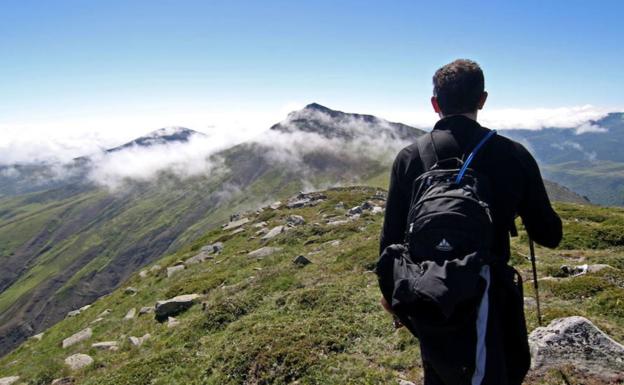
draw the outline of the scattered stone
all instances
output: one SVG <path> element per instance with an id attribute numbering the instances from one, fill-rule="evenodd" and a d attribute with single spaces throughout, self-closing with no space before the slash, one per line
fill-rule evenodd
<path id="1" fill-rule="evenodd" d="M 285 231 L 285 227 L 281 225 L 280 225 L 273 228 L 266 234 L 262 237 L 261 236 L 261 240 L 267 240 L 271 239 Z"/>
<path id="2" fill-rule="evenodd" d="M 347 220 L 334 220 L 336 221 L 331 221 L 327 223 L 328 225 L 332 226 L 336 226 L 348 224 L 351 221 Z"/>
<path id="3" fill-rule="evenodd" d="M 293 263 L 299 266 L 304 266 L 312 263 L 309 259 L 302 255 L 298 255 L 293 261 Z"/>
<path id="4" fill-rule="evenodd" d="M 263 235 L 268 233 L 269 232 L 268 228 L 264 227 L 266 228 L 261 228 L 260 230 L 256 231 L 255 235 Z"/>
<path id="5" fill-rule="evenodd" d="M 216 242 L 216 243 L 204 246 L 200 249 L 201 252 L 205 252 L 209 254 L 219 254 L 223 249 L 223 243 L 221 242 Z"/>
<path id="6" fill-rule="evenodd" d="M 363 210 L 361 206 L 356 206 L 348 210 L 347 215 L 351 216 L 356 214 L 360 214 L 364 211 Z"/>
<path id="7" fill-rule="evenodd" d="M 144 314 L 148 314 L 154 312 L 154 306 L 144 306 L 146 307 L 142 307 L 139 311 L 139 316 Z"/>
<path id="8" fill-rule="evenodd" d="M 564 265 L 560 267 L 561 272 L 560 276 L 568 277 L 572 277 L 582 275 L 588 273 L 594 273 L 600 271 L 604 269 L 613 269 L 613 267 L 607 264 L 591 264 L 593 265 L 586 264 L 581 265 L 573 266 Z"/>
<path id="9" fill-rule="evenodd" d="M 286 221 L 287 225 L 292 226 L 297 226 L 305 224 L 305 220 L 302 216 L 298 215 L 289 215 Z"/>
<path id="10" fill-rule="evenodd" d="M 153 266 L 148 270 L 152 273 L 154 273 L 159 271 L 163 268 L 158 264 Z"/>
<path id="11" fill-rule="evenodd" d="M 142 270 L 141 272 L 140 270 L 139 277 L 145 279 L 143 278 L 147 278 L 149 273 L 148 270 Z"/>
<path id="12" fill-rule="evenodd" d="M 237 220 L 231 221 L 223 226 L 223 230 L 232 230 L 244 225 L 249 222 L 249 219 L 245 217 Z"/>
<path id="13" fill-rule="evenodd" d="M 80 354 L 75 354 L 70 356 L 65 359 L 65 364 L 72 370 L 78 370 L 90 365 L 94 362 L 93 358 L 88 355 L 78 353 Z"/>
<path id="14" fill-rule="evenodd" d="M 144 342 L 150 338 L 151 338 L 151 334 L 148 333 L 141 337 L 137 337 L 131 336 L 129 338 L 130 343 L 135 346 L 138 347 L 140 347 Z"/>
<path id="15" fill-rule="evenodd" d="M 338 202 L 335 206 L 335 209 L 340 210 L 345 209 L 346 207 L 344 203 L 344 202 L 340 201 L 342 202 Z"/>
<path id="16" fill-rule="evenodd" d="M 127 287 L 124 289 L 124 293 L 128 295 L 136 295 L 138 291 L 139 290 L 133 287 Z"/>
<path id="17" fill-rule="evenodd" d="M 243 232 L 244 230 L 243 228 L 239 228 L 235 230 L 230 233 L 232 235 L 233 235 Z"/>
<path id="18" fill-rule="evenodd" d="M 286 206 L 286 207 L 291 209 L 294 208 L 313 206 L 319 203 L 327 198 L 324 194 L 316 193 L 310 193 L 306 194 L 306 193 L 301 192 L 295 196 L 290 198 Z"/>
<path id="19" fill-rule="evenodd" d="M 341 240 L 337 239 L 337 240 L 328 241 L 323 244 L 323 245 L 327 245 L 332 247 L 336 247 L 340 245 L 341 244 Z"/>
<path id="20" fill-rule="evenodd" d="M 82 312 L 83 312 L 90 308 L 92 306 L 89 304 L 87 305 L 86 305 L 80 308 L 79 310 Z"/>
<path id="21" fill-rule="evenodd" d="M 405 380 L 401 379 L 398 379 L 398 384 L 401 385 L 415 385 L 415 383 Z"/>
<path id="22" fill-rule="evenodd" d="M 67 313 L 66 317 L 69 318 L 77 316 L 82 312 L 78 309 L 79 310 L 74 310 Z"/>
<path id="23" fill-rule="evenodd" d="M 158 321 L 161 322 L 165 320 L 170 316 L 174 316 L 190 308 L 194 304 L 196 299 L 201 296 L 198 294 L 187 294 L 183 295 L 177 296 L 168 300 L 161 301 L 157 301 L 155 308 L 155 316 Z"/>
<path id="24" fill-rule="evenodd" d="M 63 349 L 73 345 L 88 339 L 92 337 L 92 330 L 91 328 L 87 328 L 63 340 L 62 345 Z"/>
<path id="25" fill-rule="evenodd" d="M 102 321 L 104 319 L 103 317 L 99 317 L 90 322 L 90 324 L 95 324 Z"/>
<path id="26" fill-rule="evenodd" d="M 98 349 L 102 350 L 117 351 L 118 349 L 118 345 L 117 341 L 103 341 L 105 342 L 100 342 L 92 344 L 92 347 Z"/>
<path id="27" fill-rule="evenodd" d="M 131 308 L 126 314 L 124 317 L 124 320 L 130 320 L 134 318 L 135 318 L 136 314 L 136 308 Z"/>
<path id="28" fill-rule="evenodd" d="M 11 385 L 18 381 L 21 378 L 18 376 L 9 376 L 11 377 L 6 377 L 0 378 L 0 385 Z"/>
<path id="29" fill-rule="evenodd" d="M 75 381 L 73 377 L 64 377 L 62 378 L 54 379 L 50 385 L 72 385 L 76 382 Z"/>
<path id="30" fill-rule="evenodd" d="M 173 265 L 175 266 L 168 267 L 167 270 L 167 277 L 170 277 L 175 274 L 185 269 L 185 266 L 183 265 Z"/>
<path id="31" fill-rule="evenodd" d="M 252 251 L 248 253 L 248 257 L 253 258 L 263 258 L 271 255 L 282 250 L 281 248 L 277 247 L 262 247 L 262 248 Z"/>
<path id="32" fill-rule="evenodd" d="M 43 332 L 41 333 L 36 334 L 32 336 L 31 335 L 31 339 L 38 340 L 36 341 L 41 341 L 43 337 L 44 333 Z"/>
<path id="33" fill-rule="evenodd" d="M 269 207 L 274 210 L 276 210 L 280 208 L 282 204 L 283 203 L 279 201 L 275 201 L 277 202 L 272 203 Z"/>
<path id="34" fill-rule="evenodd" d="M 252 226 L 255 228 L 262 228 L 267 226 L 268 225 L 267 222 L 263 221 L 258 223 L 257 223 Z"/>
<path id="35" fill-rule="evenodd" d="M 231 214 L 230 217 L 229 221 L 232 222 L 240 219 L 240 213 L 233 213 L 235 214 Z"/>
<path id="36" fill-rule="evenodd" d="M 588 319 L 578 316 L 554 319 L 548 326 L 536 328 L 529 336 L 532 358 L 532 369 L 546 369 L 566 365 L 571 365 L 580 370 L 605 377 L 615 376 L 624 372 L 624 346 L 615 341 L 591 323 Z"/>
<path id="37" fill-rule="evenodd" d="M 372 214 L 380 214 L 384 212 L 384 209 L 382 207 L 378 206 L 374 206 L 371 211 Z"/>
<path id="38" fill-rule="evenodd" d="M 198 264 L 210 259 L 214 259 L 214 256 L 210 253 L 203 251 L 201 251 L 201 252 L 194 256 L 187 259 L 184 263 L 185 266 L 189 266 L 194 264 Z"/>
<path id="39" fill-rule="evenodd" d="M 167 322 L 167 326 L 168 328 L 172 328 L 178 326 L 180 322 L 175 318 L 173 317 L 168 317 Z"/>
<path id="40" fill-rule="evenodd" d="M 104 317 L 111 313 L 112 310 L 110 309 L 105 309 L 103 312 L 98 315 L 98 317 Z"/>

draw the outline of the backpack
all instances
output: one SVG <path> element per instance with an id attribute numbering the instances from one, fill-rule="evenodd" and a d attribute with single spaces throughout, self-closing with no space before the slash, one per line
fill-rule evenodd
<path id="1" fill-rule="evenodd" d="M 427 136 L 419 139 L 417 143 L 425 172 L 414 181 L 410 202 L 404 244 L 389 245 L 381 254 L 376 269 L 382 293 L 401 322 L 420 340 L 422 357 L 447 384 L 477 384 L 483 379 L 485 368 L 485 334 L 487 322 L 488 296 L 493 231 L 492 220 L 488 202 L 491 196 L 488 178 L 469 167 L 479 151 L 497 131 L 491 130 L 480 139 L 465 161 L 456 157 L 438 159 L 435 136 L 458 154 L 459 148 L 450 134 L 443 131 L 433 131 Z"/>

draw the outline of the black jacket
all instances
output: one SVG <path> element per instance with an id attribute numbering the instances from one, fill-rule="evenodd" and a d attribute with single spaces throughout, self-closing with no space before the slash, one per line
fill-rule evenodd
<path id="1" fill-rule="evenodd" d="M 494 227 L 493 253 L 501 258 L 501 262 L 508 262 L 510 254 L 509 234 L 513 227 L 514 219 L 519 214 L 532 240 L 546 247 L 557 247 L 562 237 L 561 220 L 551 207 L 537 163 L 524 146 L 499 134 L 491 138 L 474 159 L 470 167 L 489 177 L 493 196 L 490 203 Z M 389 244 L 403 243 L 413 182 L 424 171 L 417 144 L 415 143 L 404 148 L 397 156 L 392 167 L 383 228 L 380 241 L 380 254 Z M 460 149 L 467 155 L 477 143 L 489 130 L 461 114 L 440 119 L 436 124 L 434 130 L 449 130 Z M 452 156 L 463 157 L 455 149 L 437 147 L 441 159 Z"/>

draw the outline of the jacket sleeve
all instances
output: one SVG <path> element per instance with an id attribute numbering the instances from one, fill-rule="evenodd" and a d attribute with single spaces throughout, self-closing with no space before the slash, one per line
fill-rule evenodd
<path id="1" fill-rule="evenodd" d="M 562 236 L 562 221 L 552 207 L 546 191 L 542 177 L 538 166 L 532 155 L 522 146 L 520 146 L 520 155 L 524 173 L 525 180 L 524 189 L 518 210 L 519 214 L 530 237 L 537 243 L 546 247 L 553 248 L 557 246 L 561 240 Z"/>
<path id="2" fill-rule="evenodd" d="M 401 177 L 404 173 L 401 166 L 403 154 L 403 150 L 396 158 L 393 165 L 390 177 L 390 181 L 386 203 L 384 222 L 380 238 L 380 255 L 386 247 L 392 244 L 403 243 L 408 211 L 409 201 L 410 197 L 406 195 L 402 185 L 403 182 Z"/>

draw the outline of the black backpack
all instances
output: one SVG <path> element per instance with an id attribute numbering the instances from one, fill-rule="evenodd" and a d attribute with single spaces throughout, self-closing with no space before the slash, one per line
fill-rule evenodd
<path id="1" fill-rule="evenodd" d="M 380 256 L 376 269 L 382 294 L 400 320 L 420 341 L 422 358 L 433 365 L 437 373 L 444 373 L 444 383 L 455 384 L 469 383 L 476 371 L 475 347 L 478 339 L 484 340 L 475 331 L 483 304 L 490 281 L 489 265 L 492 261 L 491 250 L 493 231 L 492 220 L 488 203 L 491 197 L 488 178 L 469 167 L 479 150 L 497 131 L 491 130 L 480 139 L 465 161 L 456 157 L 438 159 L 436 144 L 446 140 L 444 147 L 454 149 L 453 154 L 459 153 L 459 148 L 449 132 L 434 131 L 426 137 L 420 138 L 417 143 L 425 172 L 414 181 L 408 216 L 404 244 L 389 245 Z"/>

